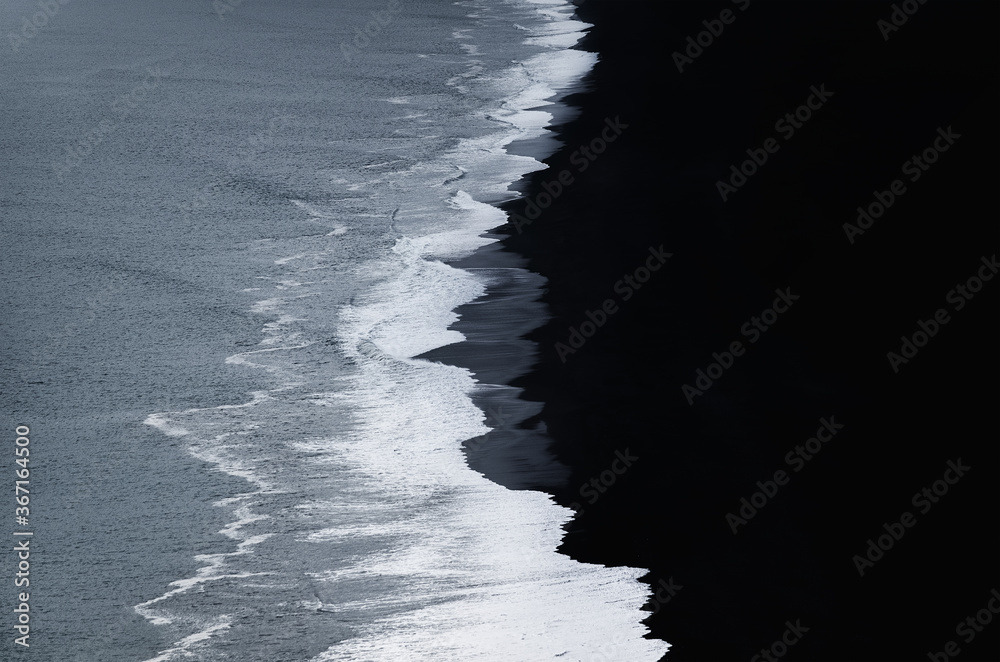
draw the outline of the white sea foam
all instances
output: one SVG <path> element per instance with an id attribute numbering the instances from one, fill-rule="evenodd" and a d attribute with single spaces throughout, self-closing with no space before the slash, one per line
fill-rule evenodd
<path id="1" fill-rule="evenodd" d="M 144 662 L 167 662 L 178 658 L 190 659 L 192 655 L 191 648 L 195 647 L 200 643 L 207 641 L 216 633 L 230 628 L 230 621 L 229 617 L 223 617 L 199 631 L 180 640 L 172 647 L 159 653 L 156 657 L 148 659 Z"/>
<path id="2" fill-rule="evenodd" d="M 159 430 L 165 434 L 172 437 L 181 437 L 190 433 L 182 426 L 173 424 L 165 414 L 158 413 L 151 414 L 144 420 L 144 424 L 149 425 Z"/>

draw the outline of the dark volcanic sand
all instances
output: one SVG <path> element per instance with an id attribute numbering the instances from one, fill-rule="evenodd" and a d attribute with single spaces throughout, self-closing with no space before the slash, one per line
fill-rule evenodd
<path id="1" fill-rule="evenodd" d="M 787 620 L 809 628 L 782 660 L 919 660 L 955 641 L 961 661 L 1000 659 L 999 623 L 986 624 L 969 643 L 954 628 L 985 606 L 1000 583 L 997 401 L 1000 278 L 988 282 L 959 310 L 947 294 L 998 252 L 997 3 L 930 0 L 885 40 L 876 23 L 894 11 L 888 2 L 754 2 L 743 12 L 736 3 L 588 2 L 578 7 L 581 18 L 595 25 L 581 47 L 601 54 L 587 89 L 569 99 L 582 113 L 554 131 L 567 146 L 517 187 L 533 200 L 565 168 L 575 179 L 533 223 L 503 229 L 507 254 L 492 247 L 463 262 L 469 268 L 518 263 L 517 254 L 547 280 L 542 298 L 551 319 L 527 336 L 538 348 L 508 340 L 541 321 L 545 308 L 518 307 L 533 285 L 504 289 L 464 308 L 458 327 L 471 341 L 437 351 L 435 358 L 469 366 L 486 382 L 513 379 L 527 401 L 514 419 L 542 411 L 523 425 L 547 430 L 547 435 L 507 429 L 499 451 L 474 443 L 469 462 L 503 485 L 543 488 L 584 510 L 569 527 L 562 550 L 581 561 L 649 567 L 648 582 L 683 586 L 647 621 L 655 634 L 674 645 L 668 660 L 740 660 L 781 639 Z M 851 245 L 842 226 L 898 178 L 907 190 Z M 728 7 L 736 19 L 680 74 L 670 56 Z M 725 203 L 715 185 L 772 136 L 779 148 Z M 681 389 L 738 340 L 746 352 L 690 405 Z M 886 358 L 941 308 L 949 321 L 896 373 Z M 726 517 L 781 469 L 789 481 L 734 534 Z M 609 298 L 618 309 L 564 364 L 555 349 Z M 861 577 L 854 561 L 906 511 L 913 526 Z M 660 246 L 673 255 L 627 302 L 614 286 Z M 960 137 L 915 182 L 900 168 L 950 127 Z M 789 139 L 775 128 L 775 121 L 807 101 L 813 85 L 833 93 Z M 786 289 L 799 298 L 753 343 L 740 329 Z M 626 450 L 639 459 L 593 502 L 578 490 Z M 600 135 L 608 117 L 629 125 L 582 173 L 572 152 Z M 844 427 L 807 462 L 785 460 L 830 418 Z M 970 468 L 936 503 L 911 499 L 939 479 L 957 459 Z M 504 206 L 512 213 L 526 213 L 520 202 Z"/>

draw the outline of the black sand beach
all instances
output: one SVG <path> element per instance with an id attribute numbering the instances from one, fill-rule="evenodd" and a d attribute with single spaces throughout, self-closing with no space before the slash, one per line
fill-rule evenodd
<path id="1" fill-rule="evenodd" d="M 459 310 L 468 343 L 436 351 L 435 357 L 520 386 L 525 404 L 510 420 L 533 414 L 515 430 L 493 420 L 504 443 L 472 444 L 469 463 L 503 485 L 544 489 L 578 510 L 561 549 L 580 561 L 650 567 L 652 634 L 673 644 L 667 660 L 1000 660 L 1000 598 L 998 514 L 998 338 L 997 227 L 998 5 L 987 2 L 589 2 L 577 13 L 595 26 L 580 47 L 601 54 L 586 90 L 569 99 L 581 114 L 554 130 L 565 147 L 519 186 L 527 200 L 505 206 L 516 221 L 501 229 L 507 254 L 490 248 L 462 264 L 474 268 L 521 262 L 546 279 L 542 307 L 521 307 L 507 289 Z M 490 330 L 509 336 L 536 325 L 545 310 L 550 318 L 526 337 L 538 345 L 490 343 Z M 708 30 L 719 30 L 698 53 L 686 40 Z"/>

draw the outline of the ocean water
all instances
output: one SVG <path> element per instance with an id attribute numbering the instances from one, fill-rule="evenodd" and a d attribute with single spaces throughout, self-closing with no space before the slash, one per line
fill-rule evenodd
<path id="1" fill-rule="evenodd" d="M 484 233 L 506 219 L 493 204 L 514 196 L 508 185 L 543 164 L 505 150 L 513 141 L 544 137 L 559 97 L 573 90 L 597 57 L 571 48 L 585 29 L 564 0 L 346 2 L 247 0 L 242 2 L 89 0 L 58 5 L 34 31 L 20 27 L 40 10 L 37 3 L 15 0 L 0 8 L 8 32 L 4 90 L 2 222 L 3 267 L 2 412 L 7 430 L 24 423 L 32 428 L 32 635 L 30 652 L 19 649 L 5 624 L 4 659 L 29 654 L 38 660 L 309 660 L 313 661 L 436 660 L 658 660 L 668 645 L 644 638 L 645 570 L 583 564 L 555 552 L 572 513 L 541 492 L 503 488 L 469 468 L 461 444 L 491 432 L 491 422 L 470 396 L 489 387 L 463 369 L 417 357 L 460 340 L 454 308 L 480 298 L 495 282 L 534 281 L 516 269 L 466 271 L 447 264 L 496 240 Z M 12 588 L 0 596 L 6 614 L 16 594 Z M 531 143 L 536 151 L 557 146 L 545 140 Z"/>

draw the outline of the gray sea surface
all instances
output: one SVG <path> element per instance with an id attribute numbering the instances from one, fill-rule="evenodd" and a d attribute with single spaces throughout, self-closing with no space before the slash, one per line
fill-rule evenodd
<path id="1" fill-rule="evenodd" d="M 490 422 L 469 396 L 484 387 L 463 369 L 413 357 L 463 339 L 450 327 L 456 307 L 482 296 L 491 283 L 525 279 L 510 269 L 466 271 L 445 264 L 493 241 L 482 234 L 506 220 L 493 203 L 515 196 L 507 186 L 542 164 L 504 149 L 511 141 L 542 138 L 552 115 L 544 106 L 577 85 L 597 56 L 571 49 L 584 28 L 563 0 L 460 1 L 254 0 L 67 1 L 10 0 L 0 5 L 3 32 L 0 227 L 3 320 L 0 324 L 0 418 L 6 438 L 2 474 L 13 476 L 15 426 L 30 427 L 30 523 L 16 526 L 11 499 L 6 530 L 31 531 L 30 587 L 14 588 L 15 553 L 2 554 L 0 657 L 5 660 L 540 660 L 659 659 L 667 644 L 642 638 L 648 587 L 636 581 L 644 570 L 584 565 L 554 552 L 571 513 L 540 492 L 507 490 L 467 467 L 461 442 L 490 433 Z M 16 644 L 14 604 L 21 590 L 30 590 L 30 647 Z"/>

